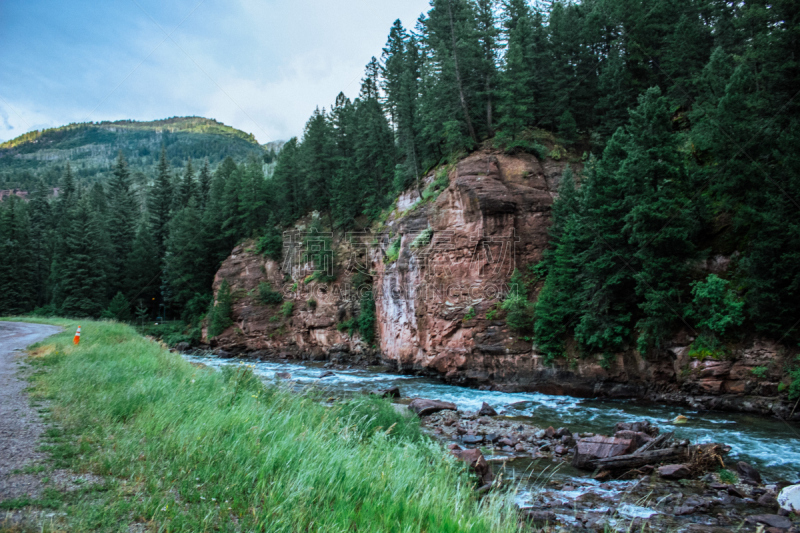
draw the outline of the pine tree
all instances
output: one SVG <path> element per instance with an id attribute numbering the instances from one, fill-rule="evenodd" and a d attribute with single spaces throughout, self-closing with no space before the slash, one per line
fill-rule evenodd
<path id="1" fill-rule="evenodd" d="M 298 143 L 296 138 L 292 138 L 285 144 L 280 152 L 273 177 L 277 198 L 276 205 L 278 222 L 282 225 L 288 225 L 301 216 L 304 211 L 304 197 L 299 166 Z"/>
<path id="2" fill-rule="evenodd" d="M 169 164 L 166 158 L 166 148 L 162 146 L 160 157 L 156 172 L 156 176 L 154 185 L 150 192 L 148 203 L 148 210 L 154 238 L 158 252 L 159 261 L 163 259 L 168 232 L 168 226 L 173 195 Z"/>
<path id="3" fill-rule="evenodd" d="M 191 158 L 188 158 L 183 175 L 174 192 L 171 212 L 177 212 L 188 206 L 190 199 L 195 198 L 195 189 L 194 170 L 192 164 Z"/>
<path id="4" fill-rule="evenodd" d="M 33 309 L 36 302 L 36 290 L 34 274 L 34 258 L 32 254 L 30 228 L 30 222 L 24 201 L 12 195 L 0 205 L 0 314 L 8 315 L 21 314 Z"/>
<path id="5" fill-rule="evenodd" d="M 108 307 L 102 314 L 103 317 L 113 319 L 122 322 L 127 322 L 131 320 L 130 304 L 122 292 L 117 292 L 110 302 Z"/>
<path id="6" fill-rule="evenodd" d="M 507 52 L 505 56 L 505 67 L 500 78 L 499 105 L 501 135 L 499 136 L 502 143 L 511 145 L 526 127 L 532 126 L 535 122 L 535 94 L 536 86 L 534 80 L 535 71 L 534 58 L 535 47 L 534 34 L 534 24 L 531 12 L 525 0 L 511 0 L 505 4 L 505 18 L 504 23 L 507 39 Z"/>
<path id="7" fill-rule="evenodd" d="M 206 158 L 201 169 L 199 176 L 198 191 L 197 189 L 198 197 L 198 205 L 201 210 L 205 210 L 208 200 L 212 177 L 208 159 Z"/>
<path id="8" fill-rule="evenodd" d="M 108 198 L 109 212 L 107 225 L 111 247 L 110 266 L 108 281 L 108 288 L 111 294 L 121 291 L 126 292 L 129 288 L 124 285 L 127 275 L 126 260 L 131 251 L 135 234 L 135 225 L 139 215 L 139 207 L 132 193 L 130 175 L 127 162 L 120 151 L 109 186 Z"/>
<path id="9" fill-rule="evenodd" d="M 580 266 L 578 252 L 585 248 L 587 236 L 582 219 L 583 208 L 581 194 L 576 188 L 572 171 L 568 166 L 562 175 L 559 190 L 559 196 L 553 207 L 553 224 L 550 231 L 552 249 L 547 252 L 545 261 L 548 268 L 548 274 L 535 306 L 534 336 L 537 348 L 545 354 L 545 358 L 548 362 L 563 354 L 567 333 L 578 316 L 580 305 L 578 298 L 580 290 L 579 278 Z"/>
<path id="10" fill-rule="evenodd" d="M 63 261 L 58 271 L 58 299 L 59 313 L 65 316 L 76 317 L 98 317 L 106 306 L 107 298 L 107 275 L 103 268 L 104 262 L 97 247 L 97 241 L 101 239 L 100 233 L 102 229 L 98 222 L 96 213 L 92 212 L 88 195 L 77 200 L 70 217 L 70 232 L 65 240 Z"/>
<path id="11" fill-rule="evenodd" d="M 201 295 L 209 290 L 201 274 L 205 270 L 206 258 L 205 248 L 200 238 L 201 219 L 196 204 L 196 200 L 192 198 L 187 207 L 176 213 L 169 226 L 169 234 L 164 265 L 164 279 L 169 291 L 169 302 L 174 308 L 181 309 L 197 295 Z"/>
<path id="12" fill-rule="evenodd" d="M 127 284 L 131 291 L 131 303 L 137 303 L 144 302 L 145 306 L 154 311 L 159 293 L 161 264 L 158 260 L 158 249 L 146 217 L 140 221 L 132 248 L 127 261 L 129 266 Z"/>
<path id="13" fill-rule="evenodd" d="M 49 189 L 41 181 L 32 195 L 29 205 L 30 233 L 31 251 L 33 259 L 32 274 L 36 294 L 35 299 L 35 306 L 40 307 L 49 303 L 51 299 L 49 283 L 50 271 L 52 265 L 55 236 L 57 232 L 53 217 L 53 210 L 48 200 Z"/>

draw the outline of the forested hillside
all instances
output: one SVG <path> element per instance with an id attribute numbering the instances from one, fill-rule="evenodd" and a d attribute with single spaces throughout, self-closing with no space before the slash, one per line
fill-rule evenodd
<path id="1" fill-rule="evenodd" d="M 139 197 L 131 196 L 132 178 L 125 158 L 139 157 L 132 150 L 119 157 L 107 185 L 77 186 L 72 168 L 61 173 L 62 194 L 53 201 L 38 193 L 27 204 L 15 199 L 3 202 L 0 226 L 0 312 L 24 312 L 40 306 L 61 314 L 128 317 L 137 306 L 152 317 L 161 302 L 195 322 L 209 309 L 211 279 L 221 259 L 244 237 L 258 237 L 261 251 L 279 257 L 282 230 L 313 209 L 333 232 L 366 226 L 379 219 L 402 190 L 421 187 L 420 179 L 438 164 L 452 162 L 479 147 L 580 162 L 582 171 L 564 182 L 554 209 L 550 251 L 539 265 L 519 265 L 518 290 L 505 303 L 510 325 L 531 337 L 548 357 L 558 357 L 573 338 L 579 351 L 605 354 L 635 345 L 644 351 L 658 346 L 680 326 L 702 333 L 701 346 L 713 353 L 738 334 L 755 330 L 786 342 L 797 340 L 800 287 L 800 128 L 800 7 L 795 1 L 732 3 L 720 0 L 600 0 L 532 5 L 524 0 L 432 0 L 430 11 L 410 30 L 395 22 L 383 52 L 369 63 L 357 99 L 340 94 L 331 107 L 314 111 L 301 138 L 290 140 L 281 150 L 274 173 L 267 178 L 258 159 L 239 164 L 228 158 L 214 171 L 201 164 L 187 165 L 179 182 L 170 181 L 170 151 L 147 171 L 155 178 Z M 722 256 L 729 266 L 711 275 L 696 266 Z"/>
<path id="2" fill-rule="evenodd" d="M 162 146 L 166 149 L 167 158 L 173 166 L 182 167 L 189 158 L 207 159 L 213 168 L 229 156 L 241 162 L 251 155 L 265 158 L 265 163 L 270 163 L 281 143 L 260 146 L 253 136 L 213 120 L 199 117 L 176 117 L 168 119 L 148 122 L 124 121 L 72 124 L 62 127 L 30 132 L 0 145 L 0 190 L 19 189 L 30 192 L 41 184 L 57 188 L 68 161 L 77 184 L 83 185 L 106 180 L 111 174 L 114 161 L 119 151 L 124 151 L 137 186 L 145 186 L 159 157 Z"/>

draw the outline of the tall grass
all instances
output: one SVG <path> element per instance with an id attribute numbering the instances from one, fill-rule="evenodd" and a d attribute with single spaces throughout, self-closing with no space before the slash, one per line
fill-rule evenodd
<path id="1" fill-rule="evenodd" d="M 327 406 L 316 400 L 316 393 L 298 394 L 276 386 L 264 386 L 246 365 L 220 372 L 193 366 L 155 342 L 140 337 L 128 326 L 107 322 L 83 322 L 81 345 L 73 347 L 71 323 L 65 332 L 34 347 L 30 361 L 42 369 L 34 375 L 33 394 L 51 400 L 53 418 L 63 429 L 72 448 L 71 468 L 106 476 L 108 490 L 88 493 L 67 506 L 67 520 L 73 530 L 126 531 L 133 522 L 145 523 L 148 531 L 247 531 L 394 532 L 517 531 L 518 521 L 508 497 L 496 495 L 480 500 L 474 495 L 474 479 L 437 444 L 421 434 L 417 421 L 398 414 L 384 399 L 364 398 Z"/>

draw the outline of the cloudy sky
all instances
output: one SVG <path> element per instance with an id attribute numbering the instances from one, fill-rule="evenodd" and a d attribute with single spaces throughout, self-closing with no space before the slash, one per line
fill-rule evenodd
<path id="1" fill-rule="evenodd" d="M 126 119 L 147 120 L 186 115 L 207 116 L 254 134 L 261 144 L 302 134 L 303 125 L 316 106 L 329 107 L 341 89 L 350 97 L 357 95 L 364 67 L 373 55 L 379 57 L 393 20 L 400 18 L 406 27 L 413 27 L 419 15 L 428 9 L 428 0 L 131 0 L 103 1 L 94 0 L 0 0 L 0 143 L 31 130 L 78 122 Z"/>

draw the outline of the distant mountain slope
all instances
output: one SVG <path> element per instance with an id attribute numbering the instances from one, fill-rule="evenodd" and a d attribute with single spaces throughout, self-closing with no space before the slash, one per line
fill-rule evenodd
<path id="1" fill-rule="evenodd" d="M 265 164 L 270 163 L 280 146 L 280 142 L 261 146 L 252 135 L 214 120 L 200 117 L 175 117 L 162 120 L 143 122 L 128 120 L 109 122 L 72 124 L 66 126 L 27 133 L 0 145 L 0 189 L 31 189 L 41 180 L 48 186 L 56 186 L 66 164 L 69 161 L 79 183 L 89 183 L 105 179 L 110 172 L 112 163 L 121 149 L 134 172 L 151 175 L 160 153 L 162 145 L 166 147 L 168 158 L 173 167 L 182 167 L 190 156 L 194 161 L 208 158 L 210 165 L 215 166 L 229 155 L 239 162 L 253 156 L 263 159 Z"/>

